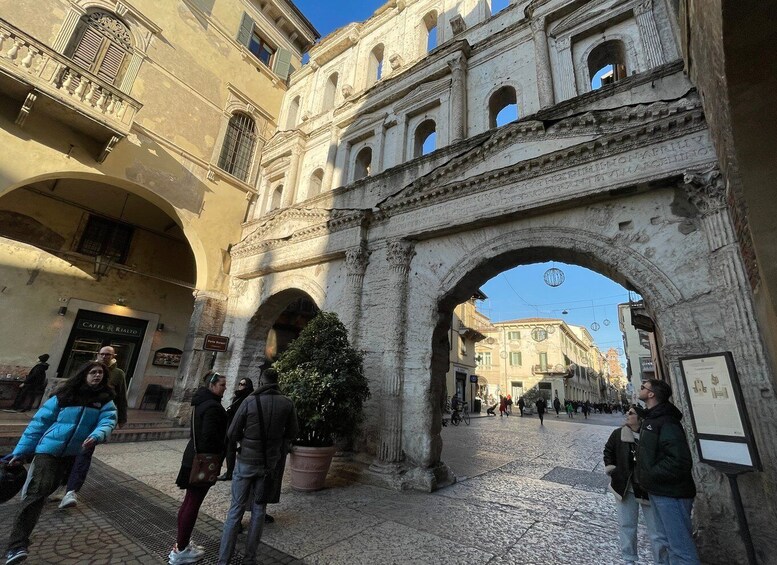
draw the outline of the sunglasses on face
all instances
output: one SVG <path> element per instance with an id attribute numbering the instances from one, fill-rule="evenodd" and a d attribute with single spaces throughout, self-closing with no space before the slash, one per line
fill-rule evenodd
<path id="1" fill-rule="evenodd" d="M 645 385 L 641 385 L 641 387 L 639 388 L 646 390 L 651 391 L 653 390 Z"/>
<path id="2" fill-rule="evenodd" d="M 240 387 L 242 387 L 246 386 L 246 383 L 245 382 L 242 382 L 238 383 L 239 388 Z"/>

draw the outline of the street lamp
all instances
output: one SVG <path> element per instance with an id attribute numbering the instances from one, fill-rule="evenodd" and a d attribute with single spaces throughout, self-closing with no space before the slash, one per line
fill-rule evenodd
<path id="1" fill-rule="evenodd" d="M 94 274 L 98 281 L 107 274 L 113 263 L 113 259 L 109 256 L 105 256 L 101 254 L 95 256 Z"/>

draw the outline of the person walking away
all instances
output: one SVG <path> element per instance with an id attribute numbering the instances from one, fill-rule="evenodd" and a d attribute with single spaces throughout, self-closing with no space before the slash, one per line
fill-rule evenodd
<path id="1" fill-rule="evenodd" d="M 547 403 L 544 397 L 540 397 L 535 403 L 536 408 L 537 410 L 541 425 L 544 425 L 544 414 L 547 408 Z"/>
<path id="2" fill-rule="evenodd" d="M 11 409 L 23 412 L 30 410 L 38 394 L 42 392 L 46 382 L 46 372 L 49 367 L 47 362 L 49 358 L 49 354 L 43 354 L 38 357 L 38 362 L 29 372 L 21 385 Z"/>
<path id="3" fill-rule="evenodd" d="M 558 419 L 560 411 L 561 407 L 561 403 L 557 395 L 554 399 L 553 404 L 554 409 Z"/>
<path id="4" fill-rule="evenodd" d="M 210 370 L 204 377 L 205 384 L 197 389 L 192 398 L 192 413 L 191 436 L 184 452 L 176 483 L 181 489 L 185 489 L 186 493 L 178 513 L 176 543 L 169 555 L 169 565 L 176 565 L 197 562 L 203 558 L 205 553 L 203 548 L 191 542 L 191 535 L 197 520 L 199 510 L 212 484 L 190 484 L 190 478 L 195 456 L 194 438 L 196 437 L 196 453 L 224 454 L 226 450 L 227 414 L 221 403 L 226 387 L 226 377 Z"/>
<path id="5" fill-rule="evenodd" d="M 508 394 L 506 398 L 506 411 L 507 415 L 511 415 L 512 414 L 512 410 L 513 402 L 511 395 Z"/>
<path id="6" fill-rule="evenodd" d="M 668 401 L 673 393 L 669 384 L 656 378 L 642 382 L 638 398 L 643 401 L 647 408 L 641 428 L 635 472 L 636 481 L 649 494 L 657 535 L 667 540 L 669 564 L 695 565 L 700 563 L 692 533 L 691 513 L 696 490 L 692 475 L 692 458 L 681 422 L 682 413 Z"/>
<path id="7" fill-rule="evenodd" d="M 588 401 L 585 401 L 582 405 L 581 409 L 585 419 L 588 419 L 588 415 L 590 411 L 590 405 Z"/>
<path id="8" fill-rule="evenodd" d="M 616 500 L 619 528 L 619 537 L 622 558 L 626 564 L 638 564 L 637 538 L 638 520 L 641 507 L 643 520 L 649 529 L 654 562 L 660 565 L 666 564 L 666 542 L 657 535 L 652 513 L 649 508 L 648 494 L 635 482 L 634 471 L 636 463 L 637 448 L 640 436 L 639 431 L 641 423 L 636 407 L 634 405 L 627 411 L 625 425 L 613 431 L 604 447 L 603 454 L 605 471 L 610 478 L 610 489 Z"/>
<path id="9" fill-rule="evenodd" d="M 123 428 L 127 421 L 127 393 L 125 372 L 117 366 L 115 349 L 110 346 L 105 346 L 100 349 L 97 359 L 108 367 L 107 382 L 114 392 L 115 396 L 114 400 L 118 415 L 118 429 Z M 76 457 L 71 470 L 68 476 L 64 495 L 59 505 L 60 509 L 70 508 L 77 504 L 77 494 L 85 483 L 91 464 L 96 444 L 89 449 L 82 450 Z"/>
<path id="10" fill-rule="evenodd" d="M 520 412 L 520 416 L 523 417 L 525 408 L 525 401 L 523 397 L 524 396 L 520 396 L 518 402 L 519 410 Z"/>
<path id="11" fill-rule="evenodd" d="M 4 462 L 13 465 L 32 459 L 31 475 L 18 512 L 13 522 L 7 548 L 6 565 L 20 563 L 27 558 L 31 535 L 38 521 L 47 497 L 56 490 L 64 473 L 72 462 L 73 457 L 83 450 L 93 449 L 96 444 L 105 442 L 117 423 L 117 411 L 113 400 L 114 394 L 106 382 L 107 367 L 99 362 L 89 362 L 63 384 L 52 397 L 47 400 L 34 416 L 11 454 L 3 458 Z"/>
<path id="12" fill-rule="evenodd" d="M 574 409 L 573 405 L 571 401 L 567 401 L 566 406 L 566 411 L 570 419 L 573 418 L 573 413 Z"/>
<path id="13" fill-rule="evenodd" d="M 293 402 L 279 391 L 277 380 L 277 372 L 270 367 L 262 374 L 262 385 L 240 407 L 230 427 L 228 434 L 229 440 L 240 443 L 241 449 L 238 454 L 232 484 L 232 498 L 225 522 L 219 552 L 218 565 L 227 565 L 231 561 L 238 535 L 238 528 L 248 502 L 252 503 L 251 514 L 243 563 L 251 565 L 256 563 L 256 554 L 262 535 L 267 500 L 274 501 L 273 495 L 280 495 L 275 485 L 267 485 L 264 477 L 278 467 L 280 457 L 285 457 L 284 444 L 296 438 L 298 431 L 297 417 Z M 265 494 L 265 488 L 272 488 L 271 492 Z M 249 501 L 249 496 L 253 496 L 253 500 Z"/>
<path id="14" fill-rule="evenodd" d="M 231 404 L 226 410 L 227 416 L 227 430 L 233 419 L 238 409 L 246 397 L 250 395 L 254 390 L 253 382 L 248 378 L 241 378 L 238 383 L 237 388 L 233 396 Z M 228 481 L 232 479 L 236 458 L 237 443 L 232 442 L 227 442 L 226 462 L 227 466 L 225 473 L 217 478 L 221 481 Z"/>

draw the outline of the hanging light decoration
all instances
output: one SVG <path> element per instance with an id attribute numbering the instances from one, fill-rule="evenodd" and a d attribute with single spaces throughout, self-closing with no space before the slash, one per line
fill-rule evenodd
<path id="1" fill-rule="evenodd" d="M 600 325 L 596 322 L 593 322 L 590 326 L 590 327 L 593 331 L 597 331 L 600 329 Z"/>
<path id="2" fill-rule="evenodd" d="M 567 309 L 565 309 L 561 311 L 562 315 L 567 315 L 569 313 Z"/>
<path id="3" fill-rule="evenodd" d="M 540 327 L 536 327 L 531 330 L 531 336 L 534 341 L 541 342 L 547 339 L 547 332 L 544 328 Z"/>
<path id="4" fill-rule="evenodd" d="M 556 330 L 555 326 L 551 325 L 547 325 L 546 327 L 545 325 L 545 330 L 547 334 L 548 335 L 552 335 Z"/>
<path id="5" fill-rule="evenodd" d="M 610 321 L 609 319 L 605 318 L 603 321 L 604 326 L 609 326 L 611 322 Z"/>
<path id="6" fill-rule="evenodd" d="M 554 287 L 558 287 L 564 282 L 565 278 L 564 272 L 555 266 L 545 271 L 544 276 L 544 282 L 549 286 Z"/>

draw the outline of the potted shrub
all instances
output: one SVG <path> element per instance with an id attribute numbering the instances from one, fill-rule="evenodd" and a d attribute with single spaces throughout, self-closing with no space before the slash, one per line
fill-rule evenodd
<path id="1" fill-rule="evenodd" d="M 334 312 L 321 312 L 305 326 L 297 338 L 272 366 L 278 371 L 280 389 L 295 403 L 300 431 L 291 448 L 291 486 L 298 490 L 317 490 L 322 488 L 334 453 L 336 440 L 353 441 L 363 417 L 363 403 L 370 395 L 367 381 L 363 373 L 363 354 L 350 346 L 347 330 Z"/>

